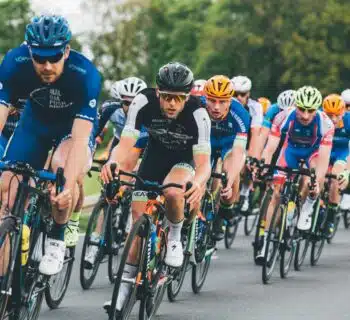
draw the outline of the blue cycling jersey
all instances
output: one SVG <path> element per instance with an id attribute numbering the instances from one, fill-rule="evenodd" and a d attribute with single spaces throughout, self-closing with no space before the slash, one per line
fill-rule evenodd
<path id="1" fill-rule="evenodd" d="M 93 122 L 95 131 L 97 127 L 97 101 L 101 86 L 101 78 L 97 69 L 88 59 L 72 49 L 69 56 L 65 62 L 63 72 L 56 82 L 49 84 L 43 83 L 35 71 L 33 65 L 27 45 L 23 43 L 21 46 L 9 51 L 0 65 L 0 105 L 11 106 L 16 106 L 19 101 L 26 101 L 23 113 L 14 134 L 5 156 L 5 160 L 22 161 L 26 162 L 37 168 L 41 168 L 45 162 L 48 150 L 56 143 L 57 144 L 70 134 L 75 119 L 81 119 Z"/>
<path id="2" fill-rule="evenodd" d="M 335 131 L 333 139 L 333 144 L 331 154 L 331 161 L 330 161 L 332 165 L 337 161 L 341 161 L 346 162 L 349 152 L 350 128 L 350 114 L 348 111 L 344 116 L 341 124 L 339 127 L 335 128 Z"/>
<path id="3" fill-rule="evenodd" d="M 46 84 L 42 82 L 35 72 L 27 45 L 23 44 L 20 47 L 10 50 L 6 55 L 0 67 L 0 104 L 14 106 L 22 99 L 26 100 L 25 109 L 30 108 L 36 118 L 40 120 L 43 124 L 54 125 L 71 128 L 75 118 L 79 118 L 94 122 L 97 114 L 97 99 L 100 91 L 101 83 L 101 78 L 95 66 L 86 58 L 81 54 L 71 49 L 69 57 L 65 62 L 64 70 L 60 78 L 54 83 L 50 84 Z"/>
<path id="4" fill-rule="evenodd" d="M 234 146 L 236 143 L 240 143 L 245 149 L 246 143 L 247 145 L 248 134 L 250 127 L 250 116 L 249 112 L 245 109 L 241 103 L 234 99 L 233 99 L 231 103 L 229 111 L 226 117 L 222 120 L 216 121 L 211 119 L 211 139 L 212 157 L 219 156 L 223 159 Z M 206 104 L 206 101 L 204 97 L 200 97 L 203 104 Z"/>
<path id="5" fill-rule="evenodd" d="M 262 126 L 271 130 L 273 121 L 278 113 L 282 111 L 279 107 L 277 103 L 273 104 L 272 104 L 267 111 L 264 117 Z"/>

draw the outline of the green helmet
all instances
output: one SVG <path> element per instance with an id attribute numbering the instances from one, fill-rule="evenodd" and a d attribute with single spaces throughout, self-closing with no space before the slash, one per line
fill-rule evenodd
<path id="1" fill-rule="evenodd" d="M 317 88 L 310 86 L 303 86 L 297 90 L 295 98 L 295 103 L 297 107 L 299 107 L 312 110 L 317 110 L 322 104 L 322 96 L 320 92 Z"/>

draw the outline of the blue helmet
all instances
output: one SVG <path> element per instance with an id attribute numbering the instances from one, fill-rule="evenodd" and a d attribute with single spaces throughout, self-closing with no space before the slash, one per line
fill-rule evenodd
<path id="1" fill-rule="evenodd" d="M 71 31 L 69 25 L 67 21 L 64 17 L 57 15 L 40 15 L 42 16 L 37 16 L 32 19 L 31 23 L 26 26 L 25 39 L 27 43 L 30 47 L 52 48 L 53 47 L 63 47 L 70 41 L 72 36 Z"/>

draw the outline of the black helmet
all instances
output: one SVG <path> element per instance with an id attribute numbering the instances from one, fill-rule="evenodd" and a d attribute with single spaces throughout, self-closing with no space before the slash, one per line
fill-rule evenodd
<path id="1" fill-rule="evenodd" d="M 190 92 L 194 81 L 193 73 L 187 66 L 181 63 L 177 62 L 170 62 L 160 68 L 156 77 L 156 81 L 157 85 L 160 90 L 176 91 L 185 92 Z"/>

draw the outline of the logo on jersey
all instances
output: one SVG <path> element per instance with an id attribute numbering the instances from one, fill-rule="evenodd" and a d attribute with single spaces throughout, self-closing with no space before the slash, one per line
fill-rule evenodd
<path id="1" fill-rule="evenodd" d="M 23 56 L 18 56 L 20 57 L 16 57 L 15 60 L 16 62 L 21 63 L 31 60 L 29 57 Z"/>
<path id="2" fill-rule="evenodd" d="M 90 99 L 89 105 L 91 108 L 95 108 L 97 103 L 96 99 L 92 99 L 91 101 Z"/>
<path id="3" fill-rule="evenodd" d="M 3 85 L 1 81 L 0 83 L 0 90 L 4 89 L 3 88 Z"/>

